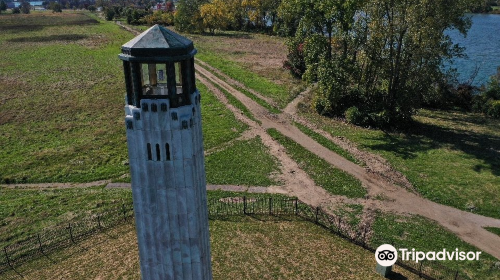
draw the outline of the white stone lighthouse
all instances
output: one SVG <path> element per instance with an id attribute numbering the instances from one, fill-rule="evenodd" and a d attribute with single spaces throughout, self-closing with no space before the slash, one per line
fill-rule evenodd
<path id="1" fill-rule="evenodd" d="M 127 93 L 125 111 L 125 117 L 135 216 L 139 248 L 141 273 L 143 280 L 165 280 L 170 279 L 199 280 L 212 279 L 211 267 L 204 159 L 200 106 L 200 94 L 195 86 L 194 57 L 196 50 L 191 41 L 163 27 L 156 25 L 122 46 L 122 52 L 119 56 L 123 63 Z"/>

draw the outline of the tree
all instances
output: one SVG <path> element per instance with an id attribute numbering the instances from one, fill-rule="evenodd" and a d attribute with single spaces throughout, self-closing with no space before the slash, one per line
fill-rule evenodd
<path id="1" fill-rule="evenodd" d="M 60 12 L 58 13 L 62 12 L 61 4 L 57 2 L 51 2 L 50 6 L 52 11 L 55 12 Z"/>
<path id="2" fill-rule="evenodd" d="M 228 6 L 224 0 L 214 0 L 213 2 L 204 4 L 200 7 L 200 14 L 203 19 L 203 27 L 209 29 L 210 34 L 214 34 L 216 29 L 221 30 L 225 30 L 229 25 L 231 21 L 231 14 Z"/>
<path id="3" fill-rule="evenodd" d="M 94 5 L 90 5 L 86 8 L 91 12 L 95 12 L 96 11 L 96 7 Z"/>
<path id="4" fill-rule="evenodd" d="M 498 67 L 496 75 L 492 76 L 487 86 L 482 93 L 475 95 L 474 98 L 473 107 L 474 111 L 481 112 L 494 118 L 500 119 L 500 67 Z"/>
<path id="5" fill-rule="evenodd" d="M 167 26 L 173 25 L 174 23 L 174 16 L 172 12 L 162 11 L 163 10 L 158 10 L 151 14 L 144 17 L 145 22 L 149 25 L 159 24 Z M 134 20 L 133 19 L 131 15 L 130 17 L 130 21 Z M 129 17 L 127 15 L 127 21 L 129 21 Z"/>
<path id="6" fill-rule="evenodd" d="M 283 0 L 279 6 L 277 10 L 277 14 L 278 20 L 274 27 L 274 32 L 281 36 L 291 37 L 295 35 L 297 31 L 299 25 L 302 19 L 305 14 L 307 8 L 304 1 L 294 0 Z"/>
<path id="7" fill-rule="evenodd" d="M 0 3 L 0 14 L 2 11 L 6 11 L 7 10 L 7 6 L 5 2 L 2 0 Z"/>
<path id="8" fill-rule="evenodd" d="M 203 19 L 200 14 L 200 6 L 209 2 L 206 0 L 179 0 L 177 7 L 177 10 L 175 14 L 175 26 L 179 31 L 184 32 L 203 32 Z"/>
<path id="9" fill-rule="evenodd" d="M 21 12 L 19 8 L 17 7 L 16 7 L 12 9 L 12 13 L 15 14 L 20 14 Z"/>
<path id="10" fill-rule="evenodd" d="M 29 2 L 23 1 L 20 5 L 19 7 L 21 12 L 25 14 L 29 14 L 31 9 L 31 4 L 30 6 Z"/>
<path id="11" fill-rule="evenodd" d="M 304 44 L 303 54 L 306 70 L 303 77 L 310 82 L 318 82 L 318 90 L 314 100 L 314 104 L 318 112 L 325 115 L 348 116 L 352 122 L 362 125 L 400 127 L 409 124 L 412 116 L 420 106 L 421 98 L 431 91 L 434 84 L 444 79 L 445 75 L 441 70 L 444 62 L 452 57 L 461 55 L 461 49 L 453 44 L 443 32 L 448 29 L 456 29 L 465 34 L 470 26 L 470 21 L 462 15 L 477 1 L 419 0 L 328 0 L 321 1 L 305 0 L 283 0 L 279 12 L 287 18 L 283 22 L 285 31 L 295 30 L 295 38 Z M 294 48 L 289 50 L 290 53 L 295 52 Z"/>
<path id="12" fill-rule="evenodd" d="M 108 21 L 112 21 L 115 15 L 115 10 L 111 7 L 112 8 L 108 8 L 110 7 L 106 8 L 105 13 L 105 19 Z"/>

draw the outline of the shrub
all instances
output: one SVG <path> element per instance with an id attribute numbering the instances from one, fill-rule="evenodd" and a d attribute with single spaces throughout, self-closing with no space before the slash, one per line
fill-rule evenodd
<path id="1" fill-rule="evenodd" d="M 159 10 L 153 13 L 153 14 L 145 16 L 144 20 L 145 20 L 148 25 L 160 24 L 161 25 L 169 26 L 174 24 L 174 14 L 171 12 L 166 12 Z M 127 16 L 127 23 L 129 20 L 129 16 Z M 132 17 L 130 17 L 130 21 L 132 21 Z"/>
<path id="2" fill-rule="evenodd" d="M 483 113 L 492 117 L 496 118 L 500 118 L 500 67 L 497 74 L 492 77 L 486 89 L 480 94 L 474 96 L 473 101 L 473 105 L 472 107 L 474 111 Z"/>
<path id="3" fill-rule="evenodd" d="M 500 100 L 490 100 L 488 103 L 487 115 L 488 115 L 495 118 L 500 118 Z"/>
<path id="4" fill-rule="evenodd" d="M 12 9 L 12 13 L 15 14 L 20 14 L 21 11 L 20 10 L 18 7 L 16 7 Z"/>
<path id="5" fill-rule="evenodd" d="M 352 124 L 359 125 L 365 125 L 367 121 L 367 119 L 366 115 L 361 112 L 356 106 L 352 106 L 345 111 L 345 117 L 347 122 Z"/>
<path id="6" fill-rule="evenodd" d="M 61 13 L 62 11 L 61 4 L 57 2 L 51 2 L 51 8 L 53 12 L 57 12 Z"/>
<path id="7" fill-rule="evenodd" d="M 289 51 L 287 58 L 282 67 L 289 70 L 292 75 L 297 78 L 301 78 L 306 70 L 306 66 L 304 58 L 304 43 L 300 39 L 292 38 L 287 43 Z"/>
<path id="8" fill-rule="evenodd" d="M 105 13 L 105 17 L 107 21 L 112 21 L 115 15 L 115 13 L 114 9 L 107 8 Z"/>

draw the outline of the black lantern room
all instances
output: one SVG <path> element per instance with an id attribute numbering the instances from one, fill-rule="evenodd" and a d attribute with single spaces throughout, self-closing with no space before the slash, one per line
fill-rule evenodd
<path id="1" fill-rule="evenodd" d="M 122 52 L 119 56 L 123 63 L 127 92 L 127 104 L 139 107 L 141 99 L 170 99 L 170 108 L 175 108 L 186 105 L 190 105 L 190 100 L 189 95 L 195 92 L 194 56 L 197 52 L 193 45 L 192 41 L 173 32 L 159 25 L 155 25 L 122 46 Z"/>

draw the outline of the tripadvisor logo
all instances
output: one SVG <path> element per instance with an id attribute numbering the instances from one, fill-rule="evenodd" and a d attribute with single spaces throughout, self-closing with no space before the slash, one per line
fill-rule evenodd
<path id="1" fill-rule="evenodd" d="M 386 244 L 382 244 L 384 245 L 379 246 L 376 251 L 375 253 L 375 257 L 378 264 L 382 266 L 391 266 L 395 264 L 397 260 L 398 254 L 396 249 L 392 245 Z"/>
<path id="2" fill-rule="evenodd" d="M 457 247 L 454 251 L 449 251 L 445 249 L 438 251 L 428 251 L 430 252 L 417 251 L 414 249 L 408 250 L 410 249 L 401 248 L 398 250 L 391 245 L 387 244 L 383 244 L 376 249 L 375 256 L 376 260 L 379 265 L 384 266 L 391 266 L 395 264 L 398 258 L 398 251 L 400 251 L 401 260 L 405 261 L 409 260 L 417 262 L 425 260 L 450 260 L 461 261 L 468 260 L 470 261 L 475 260 L 479 260 L 479 257 L 482 252 L 469 252 L 459 251 Z"/>

